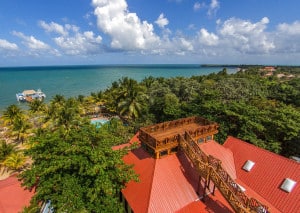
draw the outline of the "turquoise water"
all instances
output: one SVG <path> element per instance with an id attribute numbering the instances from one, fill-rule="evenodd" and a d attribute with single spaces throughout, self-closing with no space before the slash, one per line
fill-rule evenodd
<path id="1" fill-rule="evenodd" d="M 215 72 L 221 71 L 224 67 L 204 67 L 200 65 L 132 65 L 106 66 L 63 66 L 41 67 L 29 67 L 7 68 L 0 68 L 0 112 L 11 104 L 19 104 L 16 100 L 16 93 L 31 89 L 41 89 L 46 95 L 46 101 L 49 101 L 54 95 L 59 94 L 63 95 L 66 97 L 74 97 L 80 95 L 90 95 L 91 92 L 96 92 L 108 88 L 111 84 L 113 82 L 123 77 L 129 77 L 134 79 L 140 81 L 149 76 L 158 77 L 174 77 L 178 76 L 189 77 L 196 75 L 204 75 Z M 235 70 L 226 68 L 230 71 L 228 72 Z"/>
<path id="2" fill-rule="evenodd" d="M 93 124 L 97 126 L 95 127 L 99 127 L 104 124 L 108 122 L 110 120 L 102 118 L 100 119 L 95 119 L 91 120 L 91 124 Z"/>

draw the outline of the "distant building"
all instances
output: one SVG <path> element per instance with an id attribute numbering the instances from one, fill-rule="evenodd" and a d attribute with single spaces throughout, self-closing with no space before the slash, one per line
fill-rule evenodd
<path id="1" fill-rule="evenodd" d="M 285 74 L 281 73 L 279 73 L 278 75 L 277 73 L 277 78 L 281 78 L 285 77 Z"/>
<path id="2" fill-rule="evenodd" d="M 276 69 L 274 66 L 267 66 L 263 68 L 262 67 L 261 71 L 269 72 L 273 72 L 277 70 Z"/>
<path id="3" fill-rule="evenodd" d="M 300 164 L 293 160 L 288 159 L 255 146 L 230 136 L 222 146 L 213 140 L 218 128 L 217 124 L 198 117 L 191 117 L 140 128 L 139 133 L 130 142 L 140 142 L 140 147 L 131 151 L 123 158 L 126 163 L 134 165 L 134 169 L 139 176 L 140 182 L 129 182 L 122 192 L 122 199 L 128 212 L 142 213 L 163 212 L 282 212 L 290 213 L 297 212 L 300 208 Z"/>

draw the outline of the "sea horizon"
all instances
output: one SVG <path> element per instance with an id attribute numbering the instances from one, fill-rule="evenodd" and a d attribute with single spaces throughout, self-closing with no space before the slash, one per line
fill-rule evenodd
<path id="1" fill-rule="evenodd" d="M 13 67 L 0 67 L 0 113 L 11 104 L 16 104 L 26 109 L 26 104 L 17 102 L 16 93 L 31 89 L 41 89 L 47 96 L 45 100 L 46 104 L 54 95 L 59 94 L 67 97 L 77 97 L 78 95 L 82 95 L 86 96 L 91 94 L 91 92 L 97 92 L 110 87 L 113 82 L 126 77 L 133 78 L 139 82 L 148 77 L 163 77 L 167 78 L 176 77 L 187 77 L 205 75 L 218 72 L 225 68 L 231 73 L 236 72 L 237 66 L 229 65 L 217 66 L 219 65 L 195 64 L 116 64 L 112 65 L 69 65 L 47 66 L 35 66 Z"/>

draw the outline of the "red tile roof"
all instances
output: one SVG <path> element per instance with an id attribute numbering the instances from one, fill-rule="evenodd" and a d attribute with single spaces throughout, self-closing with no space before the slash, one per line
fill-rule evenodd
<path id="1" fill-rule="evenodd" d="M 29 192 L 29 191 L 22 188 L 20 183 L 18 180 L 15 176 L 12 176 L 8 178 L 0 181 L 0 212 L 3 213 L 15 213 L 20 212 L 23 208 L 24 207 L 29 205 L 31 197 L 33 196 L 34 192 Z"/>
<path id="2" fill-rule="evenodd" d="M 233 153 L 236 169 L 238 179 L 239 179 L 255 192 L 265 199 L 270 203 L 277 208 L 278 211 L 290 213 L 299 211 L 300 207 L 300 164 L 296 162 L 260 148 L 233 137 L 228 137 L 223 146 L 231 150 Z M 289 178 L 297 182 L 292 192 L 288 193 L 280 189 L 280 187 L 285 178 Z M 242 169 L 242 168 L 247 160 L 255 161 L 255 164 L 251 171 L 248 172 Z"/>

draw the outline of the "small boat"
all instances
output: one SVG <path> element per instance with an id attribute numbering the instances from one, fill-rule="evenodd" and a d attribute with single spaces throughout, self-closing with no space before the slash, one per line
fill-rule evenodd
<path id="1" fill-rule="evenodd" d="M 46 98 L 45 92 L 44 94 L 39 88 L 37 91 L 33 90 L 25 90 L 21 93 L 17 93 L 16 95 L 17 101 L 24 102 L 30 102 L 36 99 L 40 100 L 44 100 L 44 98 Z"/>

